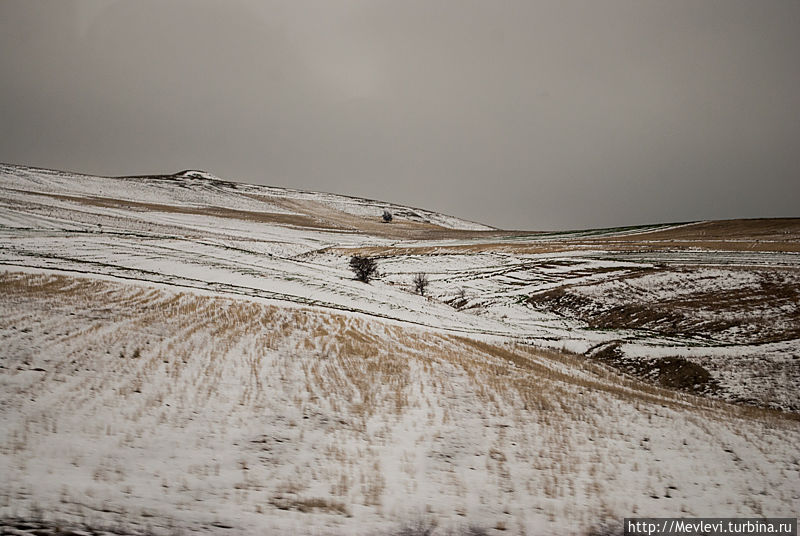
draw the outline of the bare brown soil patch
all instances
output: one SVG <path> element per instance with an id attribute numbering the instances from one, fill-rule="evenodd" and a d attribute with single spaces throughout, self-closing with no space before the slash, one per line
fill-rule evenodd
<path id="1" fill-rule="evenodd" d="M 316 228 L 325 226 L 313 218 L 300 214 L 287 214 L 241 210 L 215 206 L 195 207 L 139 202 L 113 198 L 72 196 L 60 194 L 51 194 L 36 192 L 27 192 L 34 195 L 39 195 L 61 200 L 93 206 L 141 211 L 152 211 L 170 213 L 211 216 L 257 222 Z"/>
<path id="2" fill-rule="evenodd" d="M 591 355 L 593 358 L 623 372 L 667 388 L 679 390 L 701 395 L 714 394 L 719 388 L 719 384 L 705 368 L 680 356 L 671 356 L 652 359 L 627 358 L 619 349 L 618 344 L 612 344 Z"/>
<path id="3" fill-rule="evenodd" d="M 412 239 L 474 239 L 475 243 L 451 245 L 399 246 L 360 248 L 356 251 L 363 255 L 385 256 L 484 253 L 489 252 L 523 254 L 555 253 L 564 251 L 591 250 L 650 252 L 698 249 L 711 251 L 800 252 L 800 217 L 783 219 L 741 220 L 703 222 L 670 229 L 629 235 L 607 236 L 595 238 L 560 236 L 551 240 L 542 239 L 540 232 L 522 233 L 518 231 L 461 231 L 428 229 L 379 234 L 380 228 L 366 232 L 386 237 Z M 531 237 L 529 242 L 523 238 L 527 233 Z M 514 237 L 514 242 L 501 239 Z M 354 251 L 342 249 L 343 254 Z"/>
<path id="4" fill-rule="evenodd" d="M 643 329 L 667 336 L 698 336 L 715 338 L 728 329 L 736 327 L 741 329 L 740 337 L 746 337 L 749 344 L 762 344 L 800 338 L 800 311 L 795 305 L 800 299 L 800 289 L 793 271 L 763 269 L 756 272 L 760 278 L 758 284 L 738 289 L 712 289 L 666 298 L 658 298 L 645 294 L 632 294 L 629 300 L 613 306 L 606 306 L 568 285 L 530 296 L 529 301 L 532 305 L 582 320 L 592 329 L 611 330 Z M 618 280 L 634 280 L 655 270 L 646 269 L 622 276 Z M 779 315 L 764 315 L 765 310 L 780 311 Z"/>
<path id="5" fill-rule="evenodd" d="M 606 238 L 589 239 L 586 243 L 603 242 L 645 242 L 658 241 L 661 246 L 674 247 L 686 246 L 689 241 L 691 246 L 712 249 L 774 251 L 800 251 L 800 218 L 775 218 L 773 219 L 746 219 L 700 222 L 663 230 Z"/>
<path id="6" fill-rule="evenodd" d="M 35 192 L 28 193 L 91 206 L 131 210 L 210 216 L 270 224 L 336 231 L 349 231 L 387 238 L 415 240 L 460 239 L 498 237 L 507 236 L 510 232 L 502 231 L 481 231 L 450 229 L 425 222 L 409 221 L 397 216 L 392 223 L 382 223 L 379 218 L 371 219 L 348 214 L 311 200 L 300 200 L 251 195 L 249 197 L 271 203 L 287 209 L 295 213 L 260 212 L 215 206 L 194 207 L 156 203 L 147 203 L 114 198 L 89 196 L 76 196 Z"/>
<path id="7" fill-rule="evenodd" d="M 361 216 L 348 213 L 334 208 L 323 203 L 308 199 L 293 199 L 276 196 L 248 195 L 250 197 L 277 205 L 291 211 L 311 216 L 323 225 L 333 229 L 346 230 L 363 233 L 374 236 L 386 238 L 414 240 L 425 240 L 486 238 L 508 236 L 511 232 L 498 230 L 477 231 L 473 230 L 451 229 L 427 222 L 417 221 L 410 219 L 412 213 L 399 211 L 393 213 L 394 219 L 388 223 L 383 222 L 379 215 L 371 216 Z"/>
<path id="8" fill-rule="evenodd" d="M 385 257 L 390 256 L 466 254 L 477 253 L 500 253 L 505 252 L 519 254 L 557 253 L 576 249 L 567 245 L 555 243 L 515 244 L 489 242 L 483 243 L 452 245 L 420 246 L 383 246 L 352 248 L 337 248 L 332 251 L 344 254 L 354 254 Z"/>
<path id="9" fill-rule="evenodd" d="M 750 241 L 746 240 L 736 241 L 724 240 L 712 241 L 676 240 L 640 242 L 611 240 L 601 241 L 599 238 L 596 242 L 580 244 L 584 249 L 596 249 L 600 247 L 605 250 L 618 251 L 670 251 L 686 249 L 701 249 L 711 251 L 730 251 L 743 252 L 747 251 L 762 252 L 800 252 L 800 242 L 760 241 Z"/>

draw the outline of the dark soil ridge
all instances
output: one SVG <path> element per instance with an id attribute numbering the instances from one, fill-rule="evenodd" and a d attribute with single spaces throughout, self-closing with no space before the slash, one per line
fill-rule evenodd
<path id="1" fill-rule="evenodd" d="M 590 357 L 606 364 L 625 373 L 666 388 L 687 392 L 697 395 L 712 396 L 719 393 L 720 387 L 718 382 L 709 371 L 700 365 L 680 356 L 672 356 L 650 359 L 641 359 L 626 357 L 619 347 L 619 343 L 612 343 L 590 353 Z"/>

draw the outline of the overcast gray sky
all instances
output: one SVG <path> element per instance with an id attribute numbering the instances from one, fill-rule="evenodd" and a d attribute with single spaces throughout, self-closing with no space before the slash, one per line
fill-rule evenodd
<path id="1" fill-rule="evenodd" d="M 800 216 L 800 2 L 795 0 L 585 0 L 268 1 L 148 0 L 128 1 L 0 0 L 0 161 L 110 175 L 176 172 L 188 168 L 203 169 L 233 180 L 363 196 L 420 206 L 506 228 L 562 229 L 715 218 Z"/>

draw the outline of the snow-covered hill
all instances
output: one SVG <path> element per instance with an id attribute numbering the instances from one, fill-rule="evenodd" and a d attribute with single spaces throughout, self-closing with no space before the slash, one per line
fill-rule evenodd
<path id="1" fill-rule="evenodd" d="M 714 224 L 687 224 L 563 233 L 508 233 L 428 211 L 372 201 L 229 182 L 195 170 L 159 177 L 104 178 L 4 165 L 0 167 L 0 309 L 0 474 L 0 516 L 44 517 L 138 532 L 374 534 L 390 532 L 409 522 L 438 523 L 440 533 L 473 525 L 489 533 L 580 534 L 628 515 L 753 516 L 783 515 L 800 507 L 800 462 L 795 453 L 800 431 L 796 414 L 761 408 L 800 409 L 800 343 L 797 335 L 800 258 L 793 223 L 761 225 L 757 241 L 742 230 L 734 243 L 713 235 Z M 354 280 L 347 266 L 351 254 L 377 254 L 381 276 L 369 285 Z M 431 279 L 425 297 L 415 294 L 410 280 L 419 272 Z M 732 406 L 714 399 L 746 401 L 752 406 Z M 385 208 L 394 213 L 392 224 L 379 219 Z"/>
<path id="2" fill-rule="evenodd" d="M 163 209 L 165 204 L 182 213 L 196 213 L 196 209 L 216 209 L 221 215 L 226 211 L 232 211 L 242 217 L 261 215 L 266 221 L 272 215 L 297 216 L 297 223 L 312 221 L 322 228 L 345 229 L 380 221 L 384 210 L 388 210 L 404 224 L 416 224 L 417 228 L 481 231 L 490 231 L 491 227 L 430 211 L 367 199 L 331 194 L 255 185 L 224 180 L 202 171 L 188 170 L 171 175 L 132 177 L 102 177 L 0 164 L 0 169 L 4 190 L 43 194 L 53 196 L 81 197 L 100 205 L 117 206 L 139 204 L 138 208 Z"/>
<path id="3" fill-rule="evenodd" d="M 680 356 L 709 371 L 715 388 L 703 392 L 721 398 L 795 410 L 800 409 L 800 343 L 796 326 L 800 324 L 800 255 L 791 249 L 798 244 L 794 219 L 775 224 L 724 225 L 721 237 L 736 236 L 727 248 L 717 249 L 715 224 L 684 224 L 563 233 L 515 233 L 484 229 L 469 231 L 470 223 L 416 209 L 345 197 L 226 182 L 202 172 L 189 171 L 170 176 L 105 178 L 5 165 L 1 167 L 0 228 L 4 243 L 0 258 L 5 265 L 103 275 L 318 306 L 480 337 L 501 337 L 593 355 L 612 344 L 621 358 L 647 359 Z M 352 253 L 378 254 L 383 277 L 368 286 L 353 280 L 347 265 Z M 411 278 L 422 271 L 432 280 L 426 299 L 412 292 Z M 386 206 L 396 214 L 392 223 L 383 223 L 380 217 Z M 748 228 L 759 240 L 746 242 Z M 699 242 L 680 242 L 688 236 Z"/>

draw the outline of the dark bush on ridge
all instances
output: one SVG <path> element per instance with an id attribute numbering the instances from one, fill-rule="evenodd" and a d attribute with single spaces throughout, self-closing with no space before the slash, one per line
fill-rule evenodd
<path id="1" fill-rule="evenodd" d="M 377 275 L 377 264 L 374 258 L 363 256 L 355 255 L 351 257 L 349 264 L 351 269 L 354 273 L 357 280 L 367 283 Z"/>

